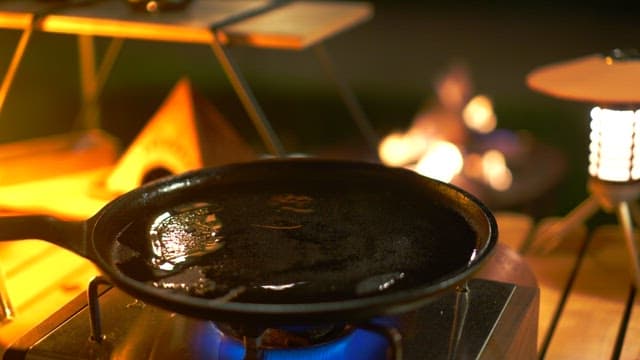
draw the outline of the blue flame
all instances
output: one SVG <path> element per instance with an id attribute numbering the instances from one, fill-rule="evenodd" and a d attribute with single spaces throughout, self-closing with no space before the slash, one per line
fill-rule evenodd
<path id="1" fill-rule="evenodd" d="M 375 332 L 363 329 L 355 329 L 344 336 L 328 342 L 303 348 L 283 349 L 267 349 L 263 351 L 263 360 L 287 360 L 294 359 L 317 360 L 384 360 L 389 346 L 387 339 L 382 335 Z M 244 360 L 245 350 L 241 342 L 234 338 L 225 335 L 213 325 L 208 331 L 203 331 L 198 338 L 194 340 L 200 350 L 200 355 L 204 358 L 216 360 Z"/>

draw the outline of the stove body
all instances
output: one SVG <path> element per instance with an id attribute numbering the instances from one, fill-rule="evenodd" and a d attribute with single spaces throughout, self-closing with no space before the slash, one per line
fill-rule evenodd
<path id="1" fill-rule="evenodd" d="M 244 348 L 237 340 L 222 334 L 212 322 L 171 313 L 143 303 L 114 288 L 108 287 L 99 296 L 103 337 L 100 342 L 92 338 L 90 311 L 85 296 L 79 296 L 16 342 L 5 353 L 3 359 L 94 359 L 113 358 L 136 359 L 140 358 L 159 359 L 189 358 L 194 359 L 244 359 Z M 415 311 L 397 316 L 377 319 L 376 323 L 391 324 L 401 333 L 400 351 L 403 359 L 447 359 L 454 352 L 454 358 L 475 359 L 513 358 L 530 359 L 536 358 L 536 345 L 538 293 L 536 288 L 483 279 L 474 279 L 469 282 L 465 301 L 467 305 L 466 311 L 460 312 L 460 295 L 454 291 L 442 295 L 429 304 Z M 356 328 L 340 338 L 322 345 L 304 349 L 264 350 L 264 359 L 343 359 L 366 358 L 392 359 L 397 357 L 383 335 L 366 327 Z M 464 317 L 459 333 L 455 328 L 457 315 Z"/>

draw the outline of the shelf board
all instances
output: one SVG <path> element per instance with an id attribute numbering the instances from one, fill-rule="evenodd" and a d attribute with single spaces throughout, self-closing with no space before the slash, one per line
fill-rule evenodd
<path id="1" fill-rule="evenodd" d="M 239 0 L 229 1 L 195 0 L 185 10 L 152 14 L 134 11 L 123 1 L 102 1 L 83 6 L 53 8 L 49 5 L 34 1 L 10 0 L 0 4 L 0 28 L 25 29 L 37 18 L 36 29 L 45 32 L 144 40 L 210 44 L 214 39 L 214 29 L 218 30 L 219 40 L 233 45 L 296 50 L 304 48 L 344 31 L 371 18 L 373 13 L 371 4 L 364 2 L 349 2 L 301 1 L 283 2 L 275 0 Z"/>

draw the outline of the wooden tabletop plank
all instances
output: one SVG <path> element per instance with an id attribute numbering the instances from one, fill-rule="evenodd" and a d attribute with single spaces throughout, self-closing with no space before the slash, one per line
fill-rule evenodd
<path id="1" fill-rule="evenodd" d="M 39 13 L 51 8 L 51 4 L 46 2 L 34 0 L 5 0 L 0 3 L 0 29 L 25 29 L 30 26 L 34 17 L 34 14 Z"/>
<path id="2" fill-rule="evenodd" d="M 190 43 L 211 43 L 213 37 L 211 28 L 225 23 L 242 15 L 254 12 L 272 5 L 273 0 L 249 0 L 219 1 L 195 0 L 185 10 L 152 14 L 134 11 L 123 1 L 104 1 L 88 6 L 70 8 L 56 11 L 44 18 L 41 23 L 40 29 L 47 32 L 88 35 L 122 38 Z"/>
<path id="3" fill-rule="evenodd" d="M 636 292 L 636 297 L 627 329 L 623 346 L 620 358 L 622 360 L 635 360 L 640 359 L 640 342 L 637 340 L 640 336 L 640 296 Z"/>
<path id="4" fill-rule="evenodd" d="M 221 28 L 221 39 L 233 45 L 240 45 L 264 48 L 297 49 L 303 49 L 346 30 L 369 19 L 373 16 L 373 9 L 370 4 L 359 2 L 325 2 L 297 1 L 248 19 Z"/>
<path id="5" fill-rule="evenodd" d="M 524 257 L 527 263 L 532 269 L 536 277 L 540 291 L 540 303 L 538 325 L 538 349 L 542 345 L 551 329 L 554 317 L 559 308 L 560 303 L 564 290 L 568 283 L 571 272 L 577 260 L 577 255 L 570 253 L 555 253 L 547 255 L 528 255 Z"/>
<path id="6" fill-rule="evenodd" d="M 598 359 L 609 358 L 613 351 L 624 310 L 630 283 L 630 276 L 627 251 L 619 229 L 612 224 L 595 229 L 590 243 L 568 298 L 563 312 L 547 352 L 548 359 Z"/>
<path id="7" fill-rule="evenodd" d="M 503 211 L 494 213 L 498 227 L 499 242 L 505 245 L 517 252 L 522 249 L 529 235 L 533 228 L 533 221 L 532 217 L 524 214 Z"/>
<path id="8" fill-rule="evenodd" d="M 564 292 L 570 280 L 570 276 L 578 258 L 579 249 L 586 236 L 586 228 L 582 227 L 573 231 L 561 246 L 548 253 L 540 253 L 526 252 L 521 254 L 535 275 L 540 291 L 540 303 L 538 325 L 538 348 L 540 348 L 550 330 Z M 532 219 L 526 215 L 514 213 L 496 213 L 501 242 L 517 250 L 527 249 L 526 243 L 531 236 L 544 231 L 549 226 L 557 222 L 559 218 L 548 218 L 541 220 L 534 228 Z"/>
<path id="9" fill-rule="evenodd" d="M 555 329 L 554 319 L 558 312 L 562 310 L 562 302 L 566 290 L 571 284 L 571 276 L 579 261 L 579 253 L 588 235 L 587 228 L 583 225 L 569 232 L 564 238 L 562 242 L 548 252 L 541 252 L 528 248 L 523 257 L 536 275 L 541 294 L 539 322 L 539 332 L 538 341 L 539 349 Z M 563 218 L 549 217 L 541 220 L 537 225 L 532 234 L 533 242 L 546 241 L 540 235 L 548 232 L 549 227 L 556 226 Z"/>
<path id="10" fill-rule="evenodd" d="M 0 13 L 0 28 L 5 29 L 25 29 L 30 26 L 33 16 L 29 13 L 14 13 L 8 12 L 10 13 Z"/>
<path id="11" fill-rule="evenodd" d="M 37 24 L 38 29 L 47 32 L 159 41 L 210 44 L 214 39 L 212 29 L 219 28 L 220 41 L 235 45 L 296 50 L 303 49 L 342 32 L 371 18 L 373 14 L 373 6 L 367 2 L 294 1 L 281 4 L 275 0 L 240 0 L 228 1 L 194 0 L 185 10 L 152 14 L 134 11 L 123 1 L 101 1 L 91 5 L 61 8 L 52 10 L 41 2 L 12 0 L 0 4 L 0 28 L 22 29 L 29 26 L 35 13 L 47 14 Z"/>

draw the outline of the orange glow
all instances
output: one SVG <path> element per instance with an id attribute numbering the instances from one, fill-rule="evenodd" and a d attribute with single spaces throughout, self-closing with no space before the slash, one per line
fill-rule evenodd
<path id="1" fill-rule="evenodd" d="M 469 129 L 481 134 L 489 134 L 497 128 L 497 119 L 491 99 L 485 95 L 471 96 L 473 87 L 467 68 L 461 65 L 456 65 L 449 69 L 435 84 L 438 103 L 430 108 L 423 109 L 415 116 L 411 125 L 406 132 L 394 132 L 383 139 L 379 145 L 380 160 L 387 166 L 404 166 L 414 170 L 422 175 L 446 182 L 450 182 L 464 171 L 463 176 L 483 183 L 498 191 L 503 191 L 510 188 L 513 180 L 511 171 L 508 167 L 503 153 L 496 150 L 490 150 L 483 154 L 465 153 L 467 142 L 473 139 L 469 135 Z"/>
<path id="2" fill-rule="evenodd" d="M 110 175 L 105 182 L 105 188 L 115 194 L 122 194 L 132 190 L 140 185 L 146 172 L 155 168 L 163 168 L 174 174 L 203 167 L 201 155 L 195 145 L 198 141 L 198 131 L 195 120 L 196 114 L 194 107 L 191 86 L 188 79 L 184 78 L 177 83 L 146 126 L 137 136 L 133 143 L 121 157 Z"/>
<path id="3" fill-rule="evenodd" d="M 455 176 L 461 172 L 464 160 L 462 154 L 455 144 L 445 141 L 434 141 L 428 148 L 424 155 L 416 165 L 415 171 L 422 175 L 445 182 L 450 182 Z"/>
<path id="4" fill-rule="evenodd" d="M 468 101 L 469 97 L 472 92 L 472 81 L 467 67 L 461 64 L 455 64 L 436 82 L 435 87 L 439 103 L 445 108 L 452 111 L 459 111 L 464 105 Z"/>
<path id="5" fill-rule="evenodd" d="M 108 200 L 92 197 L 93 189 L 106 173 L 115 159 L 108 165 L 99 161 L 91 163 L 91 155 L 100 149 L 58 146 L 54 152 L 49 147 L 60 144 L 61 138 L 25 141 L 22 145 L 25 149 L 34 144 L 38 144 L 37 151 L 20 152 L 20 144 L 9 144 L 21 161 L 12 158 L 0 160 L 5 170 L 22 179 L 31 174 L 32 180 L 0 185 L 0 206 L 6 211 L 1 214 L 7 216 L 16 213 L 42 213 L 73 220 L 86 219 L 103 207 Z M 15 310 L 14 319 L 0 324 L 0 349 L 5 349 L 14 342 L 84 291 L 89 280 L 99 273 L 94 265 L 87 260 L 55 245 L 39 240 L 18 240 L 0 243 L 0 265 L 6 276 L 6 286 L 9 299 Z M 78 159 L 64 167 L 60 167 L 54 176 L 43 177 L 41 173 L 48 173 L 70 158 Z M 21 166 L 11 166 L 14 160 Z M 40 161 L 45 156 L 49 161 Z M 109 147 L 99 150 L 107 151 Z M 79 161 L 85 159 L 85 164 Z"/>
<path id="6" fill-rule="evenodd" d="M 490 150 L 482 155 L 482 162 L 483 176 L 486 183 L 496 190 L 503 191 L 509 189 L 512 183 L 512 176 L 511 172 L 507 166 L 505 157 L 500 151 L 494 150 Z"/>
<path id="7" fill-rule="evenodd" d="M 178 174 L 207 166 L 215 166 L 229 163 L 253 160 L 256 156 L 253 149 L 245 142 L 231 125 L 212 105 L 201 98 L 193 91 L 189 78 L 182 78 L 174 87 L 165 100 L 118 161 L 105 181 L 105 190 L 114 194 L 125 193 L 141 185 L 147 175 L 155 170 L 162 170 L 172 174 Z"/>
<path id="8" fill-rule="evenodd" d="M 379 146 L 379 154 L 380 158 L 384 164 L 395 167 L 402 166 L 415 162 L 422 156 L 427 147 L 427 140 L 424 138 L 407 134 L 397 133 L 392 133 L 385 137 L 381 142 Z"/>
<path id="9" fill-rule="evenodd" d="M 468 102 L 464 108 L 462 114 L 465 125 L 469 128 L 484 134 L 489 133 L 495 129 L 497 124 L 497 120 L 493 108 L 492 101 L 487 96 L 481 95 L 477 95 Z"/>

